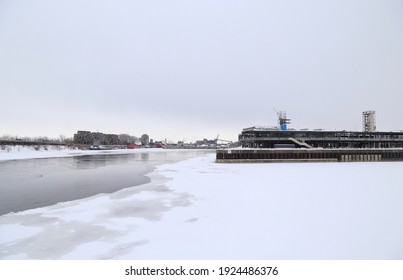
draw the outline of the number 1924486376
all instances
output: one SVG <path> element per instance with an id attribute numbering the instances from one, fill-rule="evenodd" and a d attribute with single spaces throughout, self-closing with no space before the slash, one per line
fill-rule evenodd
<path id="1" fill-rule="evenodd" d="M 275 276 L 279 274 L 278 273 L 277 267 L 220 267 L 219 270 L 219 275 L 239 275 L 260 276 L 267 276 L 271 275 Z"/>

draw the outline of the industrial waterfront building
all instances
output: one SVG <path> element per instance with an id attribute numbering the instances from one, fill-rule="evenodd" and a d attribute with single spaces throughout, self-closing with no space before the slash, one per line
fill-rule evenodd
<path id="1" fill-rule="evenodd" d="M 272 128 L 258 127 L 252 127 L 243 129 L 241 134 L 239 134 L 239 142 L 241 147 L 248 148 L 328 148 L 332 149 L 337 148 L 403 148 L 403 132 L 367 132 L 345 131 L 304 130 L 288 130 L 284 131 Z"/>
<path id="2" fill-rule="evenodd" d="M 375 116 L 375 111 L 365 111 L 363 114 L 363 131 L 347 131 L 307 130 L 300 130 L 288 129 L 289 120 L 284 112 L 277 113 L 279 118 L 279 127 L 260 127 L 256 126 L 243 129 L 238 138 L 241 149 L 217 150 L 216 155 L 217 162 L 286 162 L 333 161 L 341 162 L 360 161 L 403 161 L 403 131 L 385 132 L 376 131 Z"/>
<path id="3" fill-rule="evenodd" d="M 403 148 L 403 131 L 393 132 L 382 132 L 376 131 L 375 111 L 365 111 L 362 118 L 363 124 L 363 131 L 328 131 L 319 129 L 309 130 L 300 130 L 288 129 L 286 125 L 290 123 L 290 119 L 287 119 L 285 111 L 277 112 L 279 125 L 278 127 L 251 127 L 243 129 L 238 138 L 240 145 L 245 148 L 327 148 L 331 149 L 348 148 L 358 149 L 367 148 Z"/>

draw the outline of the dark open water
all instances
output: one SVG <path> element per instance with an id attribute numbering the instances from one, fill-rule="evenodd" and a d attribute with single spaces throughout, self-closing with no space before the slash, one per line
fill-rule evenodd
<path id="1" fill-rule="evenodd" d="M 207 152 L 202 150 L 180 150 L 182 151 L 148 152 L 136 154 L 106 154 L 58 158 L 0 161 L 0 215 L 12 212 L 16 212 L 55 204 L 59 202 L 68 201 L 87 197 L 101 193 L 111 193 L 124 188 L 136 186 L 150 182 L 146 174 L 152 171 L 154 167 L 161 164 L 170 163 L 201 155 Z"/>

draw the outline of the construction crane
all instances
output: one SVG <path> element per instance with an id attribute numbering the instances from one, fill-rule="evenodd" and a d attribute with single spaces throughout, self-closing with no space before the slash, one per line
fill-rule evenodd
<path id="1" fill-rule="evenodd" d="M 277 111 L 274 107 L 273 109 L 276 113 L 278 117 L 279 127 L 280 130 L 282 131 L 286 131 L 287 129 L 287 125 L 291 123 L 291 119 L 287 119 L 286 112 L 287 111 Z"/>

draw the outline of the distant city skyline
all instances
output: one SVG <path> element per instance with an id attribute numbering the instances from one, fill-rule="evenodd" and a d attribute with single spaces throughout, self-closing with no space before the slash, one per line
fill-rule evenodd
<path id="1" fill-rule="evenodd" d="M 380 1 L 259 0 L 133 1 L 125 0 L 117 1 L 53 1 L 49 0 L 27 1 L 0 1 L 0 135 L 70 137 L 78 130 L 97 131 L 116 134 L 125 133 L 139 137 L 145 133 L 155 140 L 160 140 L 193 142 L 204 138 L 218 138 L 235 141 L 243 128 L 260 125 L 271 126 L 277 125 L 277 116 L 274 110 L 285 111 L 291 120 L 290 128 L 362 131 L 362 111 L 376 110 L 376 126 L 378 131 L 403 130 L 403 16 L 403 1 L 392 0 Z"/>

